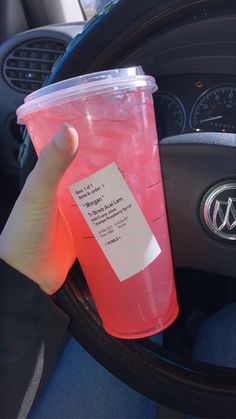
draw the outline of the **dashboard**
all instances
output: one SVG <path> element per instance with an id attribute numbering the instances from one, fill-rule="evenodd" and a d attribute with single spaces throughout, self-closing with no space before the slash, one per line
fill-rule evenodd
<path id="1" fill-rule="evenodd" d="M 157 76 L 157 81 L 159 89 L 154 95 L 154 102 L 158 131 L 159 142 L 163 137 L 203 131 L 208 132 L 219 132 L 236 133 L 236 77 L 232 75 L 214 74 L 184 74 L 182 75 L 174 75 L 158 78 Z"/>
<path id="2" fill-rule="evenodd" d="M 231 16 L 213 21 L 201 21 L 175 29 L 168 34 L 154 38 L 129 56 L 128 61 L 124 57 L 117 65 L 121 66 L 136 65 L 142 63 L 145 73 L 152 75 L 156 78 L 159 90 L 154 94 L 154 99 L 159 141 L 166 137 L 201 131 L 236 133 L 236 79 L 235 56 L 235 39 L 231 39 L 235 31 L 235 21 Z M 25 96 L 34 90 L 40 88 L 52 70 L 58 63 L 63 54 L 83 31 L 84 21 L 79 23 L 50 25 L 20 33 L 12 37 L 0 46 L 0 66 L 1 70 L 0 85 L 1 96 L 0 101 L 0 168 L 7 174 L 17 176 L 19 168 L 18 157 L 22 139 L 22 133 L 16 122 L 15 111 L 23 102 Z"/>

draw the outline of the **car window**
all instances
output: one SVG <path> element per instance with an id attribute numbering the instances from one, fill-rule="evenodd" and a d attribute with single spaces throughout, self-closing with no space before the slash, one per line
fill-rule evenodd
<path id="1" fill-rule="evenodd" d="M 104 6 L 110 2 L 110 0 L 81 0 L 80 2 L 83 8 L 87 19 L 89 19 L 102 10 Z"/>

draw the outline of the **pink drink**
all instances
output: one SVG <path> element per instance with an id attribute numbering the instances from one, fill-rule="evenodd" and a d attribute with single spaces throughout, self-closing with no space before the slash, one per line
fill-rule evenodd
<path id="1" fill-rule="evenodd" d="M 70 224 L 79 261 L 105 329 L 108 333 L 121 338 L 139 338 L 159 332 L 175 321 L 178 311 L 164 199 L 160 167 L 155 120 L 151 89 L 143 86 L 136 88 L 107 92 L 80 97 L 58 104 L 54 103 L 49 106 L 26 113 L 24 119 L 37 152 L 51 139 L 64 121 L 70 122 L 77 129 L 80 139 L 80 148 L 76 158 L 60 183 L 58 198 L 59 208 Z M 117 165 L 143 213 L 161 249 L 161 253 L 145 268 L 124 280 L 120 281 L 72 196 L 68 187 L 113 163 L 114 161 Z M 120 215 L 116 216 L 114 208 L 107 208 L 105 215 L 101 213 L 101 206 L 95 204 L 93 220 L 103 232 L 103 220 L 108 219 L 111 227 L 116 222 L 121 230 L 129 210 L 123 205 Z M 139 230 L 129 240 L 125 253 L 129 254 L 138 244 Z"/>

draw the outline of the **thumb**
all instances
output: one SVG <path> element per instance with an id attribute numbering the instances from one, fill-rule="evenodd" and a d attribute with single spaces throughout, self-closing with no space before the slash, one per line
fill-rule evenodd
<path id="1" fill-rule="evenodd" d="M 52 194 L 56 189 L 63 175 L 74 159 L 78 149 L 78 143 L 79 143 L 77 131 L 73 126 L 67 123 L 64 123 L 57 133 L 53 140 L 41 150 L 37 163 L 29 178 L 29 182 L 39 189 L 36 191 L 44 194 L 42 195 Z"/>

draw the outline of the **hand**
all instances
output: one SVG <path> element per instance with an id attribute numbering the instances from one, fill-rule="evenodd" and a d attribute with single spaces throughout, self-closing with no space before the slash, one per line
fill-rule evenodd
<path id="1" fill-rule="evenodd" d="M 76 129 L 65 123 L 52 141 L 41 150 L 37 164 L 29 176 L 21 193 L 18 198 L 0 237 L 0 258 L 38 284 L 42 290 L 49 294 L 55 293 L 63 284 L 68 272 L 76 257 L 71 233 L 69 227 L 57 208 L 57 189 L 61 178 L 75 157 L 78 147 L 78 137 Z"/>

